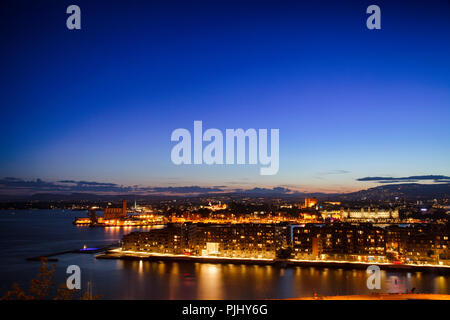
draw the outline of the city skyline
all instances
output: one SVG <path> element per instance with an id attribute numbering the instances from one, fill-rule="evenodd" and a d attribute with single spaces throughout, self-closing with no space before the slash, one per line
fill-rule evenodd
<path id="1" fill-rule="evenodd" d="M 450 175 L 448 120 L 450 115 L 449 64 L 450 46 L 445 39 L 450 26 L 449 4 L 443 1 L 430 7 L 414 2 L 379 2 L 382 12 L 382 30 L 368 30 L 365 25 L 367 2 L 358 5 L 327 2 L 312 4 L 287 2 L 275 6 L 270 0 L 255 7 L 251 2 L 193 2 L 174 6 L 163 2 L 120 4 L 110 4 L 106 13 L 101 4 L 79 1 L 83 11 L 82 29 L 74 32 L 65 29 L 65 4 L 34 4 L 18 2 L 1 9 L 1 19 L 9 28 L 0 29 L 1 42 L 10 49 L 2 52 L 0 89 L 4 107 L 1 111 L 0 177 L 12 177 L 26 181 L 41 179 L 45 181 L 73 180 L 106 183 L 128 186 L 180 187 L 187 186 L 242 188 L 269 188 L 280 187 L 310 192 L 349 192 L 382 185 L 372 181 L 357 181 L 365 177 L 405 177 L 423 175 Z M 278 175 L 260 176 L 256 165 L 232 166 L 176 166 L 170 160 L 170 133 L 177 128 L 190 128 L 194 120 L 202 120 L 207 128 L 280 128 L 280 162 Z"/>

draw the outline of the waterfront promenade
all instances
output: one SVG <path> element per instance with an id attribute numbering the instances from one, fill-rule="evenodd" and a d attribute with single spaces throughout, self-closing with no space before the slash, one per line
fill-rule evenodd
<path id="1" fill-rule="evenodd" d="M 158 261 L 179 261 L 186 262 L 209 263 L 234 264 L 274 265 L 284 267 L 295 266 L 343 269 L 366 269 L 370 265 L 377 265 L 382 269 L 387 270 L 398 271 L 427 272 L 450 273 L 450 266 L 443 265 L 423 264 L 404 264 L 384 263 L 349 261 L 325 260 L 309 260 L 287 259 L 242 258 L 228 257 L 204 256 L 191 256 L 179 254 L 167 254 L 131 251 L 126 251 L 119 248 L 108 250 L 96 256 L 97 259 L 112 259 L 135 260 Z"/>

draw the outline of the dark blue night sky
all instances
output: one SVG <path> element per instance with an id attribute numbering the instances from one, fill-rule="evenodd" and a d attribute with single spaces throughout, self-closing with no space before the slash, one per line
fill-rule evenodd
<path id="1" fill-rule="evenodd" d="M 299 190 L 344 191 L 373 186 L 374 182 L 357 182 L 358 178 L 370 176 L 399 177 L 430 174 L 450 175 L 450 5 L 448 1 L 189 1 L 7 1 L 0 3 L 0 35 L 2 49 L 0 53 L 1 140 L 0 177 L 54 181 L 65 179 L 99 181 L 129 185 L 263 187 L 284 186 Z M 171 133 L 176 128 L 192 129 L 194 120 L 202 120 L 205 128 L 280 128 L 280 170 L 276 176 L 260 176 L 258 165 L 230 166 L 176 166 L 170 161 Z M 66 7 L 71 4 L 79 4 L 82 14 L 82 30 L 66 29 Z M 373 3 L 381 7 L 381 30 L 367 30 L 365 9 Z"/>

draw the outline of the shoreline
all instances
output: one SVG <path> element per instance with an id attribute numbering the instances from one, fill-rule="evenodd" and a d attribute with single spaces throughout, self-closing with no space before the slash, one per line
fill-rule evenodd
<path id="1" fill-rule="evenodd" d="M 381 270 L 405 272 L 423 272 L 443 274 L 450 274 L 450 266 L 428 265 L 399 265 L 391 263 L 373 263 L 342 261 L 325 261 L 305 260 L 285 259 L 287 260 L 269 259 L 241 258 L 213 257 L 193 256 L 137 252 L 126 252 L 117 249 L 115 250 L 110 250 L 95 256 L 96 259 L 114 259 L 137 261 L 143 260 L 148 261 L 177 262 L 202 263 L 227 264 L 262 265 L 270 265 L 280 267 L 310 267 L 340 269 L 361 269 L 365 270 L 370 265 L 375 265 L 379 266 Z"/>

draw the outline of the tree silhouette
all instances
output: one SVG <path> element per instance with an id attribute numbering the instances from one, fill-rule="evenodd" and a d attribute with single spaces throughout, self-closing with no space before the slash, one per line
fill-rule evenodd
<path id="1" fill-rule="evenodd" d="M 69 290 L 65 284 L 60 284 L 55 293 L 55 284 L 53 281 L 56 264 L 53 264 L 49 267 L 46 259 L 42 259 L 40 269 L 39 267 L 39 272 L 36 277 L 31 280 L 27 291 L 21 288 L 18 283 L 14 283 L 11 288 L 0 300 L 46 300 L 50 299 L 57 300 L 72 300 L 77 298 L 75 293 L 80 293 L 82 290 Z M 100 299 L 102 295 L 96 295 L 94 296 L 87 290 L 81 294 L 81 300 L 93 300 Z"/>

